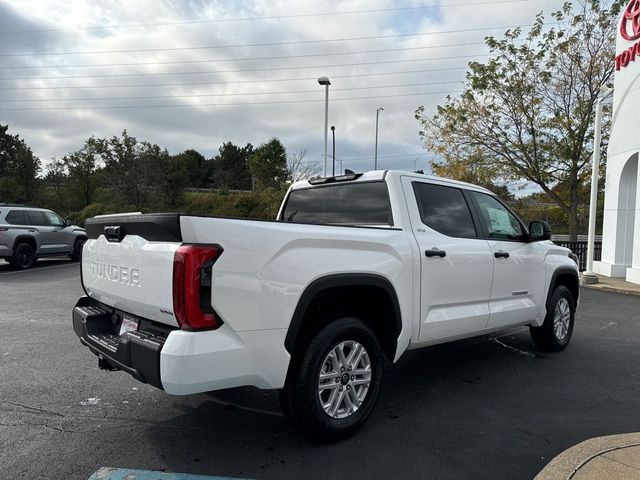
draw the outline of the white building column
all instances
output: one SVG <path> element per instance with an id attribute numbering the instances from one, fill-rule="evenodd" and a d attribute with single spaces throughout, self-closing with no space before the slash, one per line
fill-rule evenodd
<path id="1" fill-rule="evenodd" d="M 594 262 L 594 273 L 610 277 L 626 278 L 627 274 L 627 269 L 632 266 L 632 259 L 634 251 L 634 235 L 640 232 L 640 224 L 636 219 L 640 197 L 637 193 L 638 177 L 640 173 L 638 167 L 638 154 L 623 153 L 611 157 L 608 162 L 605 189 L 605 197 L 603 231 L 603 245 L 601 261 Z M 639 225 L 636 232 L 635 225 Z"/>
<path id="2" fill-rule="evenodd" d="M 632 251 L 632 266 L 626 270 L 626 280 L 635 283 L 640 284 L 640 192 L 638 192 L 638 186 L 640 186 L 640 165 L 637 165 L 637 173 L 635 183 L 636 187 L 635 210 L 633 213 L 635 229 L 634 230 L 634 235 Z M 640 164 L 640 160 L 636 160 L 636 164 Z"/>

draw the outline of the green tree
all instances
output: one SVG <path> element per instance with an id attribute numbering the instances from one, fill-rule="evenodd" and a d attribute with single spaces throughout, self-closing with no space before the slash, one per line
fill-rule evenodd
<path id="1" fill-rule="evenodd" d="M 213 160 L 213 165 L 212 182 L 215 187 L 225 190 L 247 190 L 251 189 L 251 176 L 248 163 L 248 159 L 253 152 L 253 146 L 249 143 L 244 147 L 240 147 L 230 142 L 225 142 L 219 149 L 219 153 Z"/>
<path id="2" fill-rule="evenodd" d="M 260 191 L 269 188 L 280 188 L 289 179 L 290 175 L 287 165 L 287 154 L 285 148 L 278 138 L 273 138 L 268 142 L 260 145 L 249 159 L 249 166 L 251 174 L 255 180 L 256 188 Z"/>
<path id="3" fill-rule="evenodd" d="M 69 184 L 72 190 L 78 197 L 81 203 L 81 208 L 88 206 L 94 201 L 94 197 L 98 184 L 99 155 L 100 141 L 94 137 L 89 137 L 81 149 L 64 156 L 62 160 L 68 173 Z"/>
<path id="4" fill-rule="evenodd" d="M 119 197 L 120 201 L 139 210 L 149 206 L 151 200 L 150 195 L 156 187 L 158 180 L 162 177 L 163 169 L 167 164 L 168 152 L 157 145 L 145 141 L 139 142 L 136 138 L 131 136 L 124 130 L 120 137 L 114 136 L 110 139 L 96 139 L 96 151 L 100 156 L 104 164 L 105 181 L 110 185 L 113 193 Z"/>
<path id="5" fill-rule="evenodd" d="M 182 204 L 184 200 L 184 189 L 188 186 L 194 186 L 191 175 L 193 171 L 189 169 L 189 157 L 185 158 L 184 153 L 179 155 L 163 157 L 164 163 L 161 168 L 161 176 L 160 183 L 162 186 L 162 190 L 161 194 L 164 201 L 161 203 L 169 207 L 176 207 Z M 198 182 L 203 179 L 197 178 Z M 192 150 L 190 152 L 198 153 Z"/>
<path id="6" fill-rule="evenodd" d="M 187 175 L 187 179 L 186 183 L 189 187 L 200 188 L 204 188 L 208 186 L 211 173 L 211 162 L 206 160 L 204 156 L 196 150 L 192 149 L 189 149 L 173 157 L 177 162 L 182 164 Z"/>
<path id="7" fill-rule="evenodd" d="M 66 199 L 65 190 L 68 180 L 65 164 L 62 160 L 54 158 L 51 163 L 47 167 L 47 173 L 44 179 L 46 185 L 51 187 L 55 194 L 57 206 L 56 207 L 66 208 Z"/>
<path id="8" fill-rule="evenodd" d="M 22 139 L 17 135 L 8 135 L 8 125 L 0 125 L 0 201 L 9 202 L 31 202 L 35 196 L 38 182 L 37 177 L 41 169 L 40 161 Z"/>
<path id="9" fill-rule="evenodd" d="M 487 63 L 470 62 L 463 94 L 455 98 L 449 97 L 444 105 L 438 107 L 435 115 L 428 117 L 423 106 L 417 109 L 416 117 L 422 126 L 421 135 L 427 149 L 439 154 L 445 163 L 460 162 L 478 168 L 497 169 L 505 180 L 525 180 L 537 184 L 569 217 L 569 233 L 576 239 L 578 197 L 582 184 L 587 180 L 593 148 L 594 107 L 601 89 L 609 83 L 613 74 L 617 18 L 622 0 L 604 6 L 597 0 L 586 0 L 575 7 L 566 2 L 561 10 L 553 14 L 553 24 L 546 27 L 542 12 L 536 18 L 534 26 L 524 38 L 520 29 L 507 31 L 502 40 L 487 36 L 486 41 L 493 56 Z M 569 195 L 562 197 L 553 187 L 561 183 Z"/>

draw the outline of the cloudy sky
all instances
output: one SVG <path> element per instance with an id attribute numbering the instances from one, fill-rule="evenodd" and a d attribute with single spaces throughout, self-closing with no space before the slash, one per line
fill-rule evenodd
<path id="1" fill-rule="evenodd" d="M 227 1 L 132 0 L 0 1 L 0 124 L 9 124 L 11 133 L 19 133 L 45 163 L 79 147 L 88 136 L 109 137 L 125 129 L 133 136 L 156 143 L 175 153 L 194 147 L 208 157 L 213 156 L 223 141 L 258 145 L 272 137 L 280 137 L 289 151 L 307 149 L 306 162 L 323 161 L 324 91 L 316 79 L 323 74 L 330 77 L 329 125 L 336 126 L 336 156 L 345 168 L 365 170 L 373 167 L 376 109 L 380 106 L 379 166 L 398 169 L 427 168 L 429 156 L 420 144 L 414 110 L 423 104 L 429 113 L 451 93 L 459 91 L 468 61 L 486 59 L 485 35 L 501 35 L 507 27 L 529 26 L 539 10 L 549 13 L 560 8 L 563 0 L 386 0 L 308 1 L 278 0 Z"/>

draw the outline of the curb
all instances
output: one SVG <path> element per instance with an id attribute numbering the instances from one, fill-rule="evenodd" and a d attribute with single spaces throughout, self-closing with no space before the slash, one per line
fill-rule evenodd
<path id="1" fill-rule="evenodd" d="M 208 476 L 180 473 L 170 473 L 159 471 L 155 471 L 132 469 L 117 468 L 111 467 L 102 467 L 92 474 L 88 480 L 242 480 L 240 479 L 233 479 L 229 477 Z"/>
<path id="2" fill-rule="evenodd" d="M 600 283 L 594 284 L 586 284 L 581 282 L 580 285 L 581 288 L 586 288 L 596 290 L 604 291 L 606 292 L 617 293 L 636 296 L 640 296 L 640 291 L 629 290 L 620 288 L 614 287 Z"/>
<path id="3" fill-rule="evenodd" d="M 638 433 L 632 433 L 607 436 L 593 438 L 582 442 L 562 452 L 551 460 L 533 480 L 569 480 L 580 470 L 592 460 L 601 455 L 617 450 L 632 447 L 640 446 L 640 432 Z"/>

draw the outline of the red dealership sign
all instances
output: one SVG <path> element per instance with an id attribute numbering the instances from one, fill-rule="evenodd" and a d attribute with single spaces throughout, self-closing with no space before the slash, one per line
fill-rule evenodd
<path id="1" fill-rule="evenodd" d="M 620 32 L 622 37 L 627 40 L 632 41 L 640 38 L 640 0 L 631 0 L 624 12 L 620 27 Z"/>
<path id="2" fill-rule="evenodd" d="M 629 41 L 633 41 L 640 38 L 640 0 L 631 0 L 627 6 L 623 14 L 620 26 L 620 34 L 622 38 Z M 616 70 L 620 70 L 625 67 L 631 62 L 636 60 L 636 57 L 640 57 L 640 42 L 639 41 L 615 57 Z"/>

